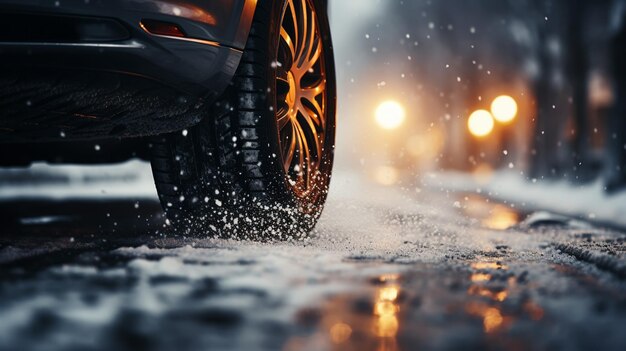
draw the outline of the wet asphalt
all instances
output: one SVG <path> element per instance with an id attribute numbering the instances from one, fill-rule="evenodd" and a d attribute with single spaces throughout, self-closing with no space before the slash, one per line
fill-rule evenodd
<path id="1" fill-rule="evenodd" d="M 110 171 L 118 176 L 89 177 L 99 171 L 68 169 L 51 172 L 45 168 L 0 174 L 0 219 L 3 224 L 0 241 L 0 350 L 421 350 L 622 350 L 626 348 L 626 232 L 559 216 L 538 215 L 535 209 L 518 210 L 472 194 L 461 194 L 438 189 L 381 187 L 370 182 L 358 173 L 337 171 L 328 204 L 316 230 L 305 241 L 257 242 L 207 237 L 185 238 L 171 234 L 148 180 L 149 166 L 135 164 Z"/>

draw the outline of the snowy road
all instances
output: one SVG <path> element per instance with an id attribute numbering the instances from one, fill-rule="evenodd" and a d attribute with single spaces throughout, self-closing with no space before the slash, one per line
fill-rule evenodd
<path id="1" fill-rule="evenodd" d="M 433 189 L 406 189 L 379 187 L 350 172 L 337 172 L 327 207 L 315 232 L 303 242 L 257 243 L 208 238 L 196 239 L 172 237 L 167 231 L 150 180 L 149 167 L 139 162 L 115 168 L 97 169 L 35 167 L 32 171 L 3 171 L 0 175 L 0 218 L 4 224 L 0 241 L 0 350 L 377 350 L 458 349 L 623 350 L 626 344 L 626 233 L 591 226 L 587 223 L 536 214 L 518 224 L 526 215 L 473 195 L 450 193 Z M 44 185 L 34 188 L 33 180 Z"/>

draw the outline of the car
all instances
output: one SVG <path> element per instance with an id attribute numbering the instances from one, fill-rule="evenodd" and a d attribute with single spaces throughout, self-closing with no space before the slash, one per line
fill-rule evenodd
<path id="1" fill-rule="evenodd" d="M 184 236 L 216 235 L 241 238 L 273 238 L 302 237 L 314 227 L 324 206 L 332 173 L 335 138 L 336 85 L 333 50 L 326 0 L 0 0 L 0 166 L 26 166 L 36 161 L 52 163 L 113 163 L 135 158 L 150 160 L 157 191 L 169 224 Z"/>

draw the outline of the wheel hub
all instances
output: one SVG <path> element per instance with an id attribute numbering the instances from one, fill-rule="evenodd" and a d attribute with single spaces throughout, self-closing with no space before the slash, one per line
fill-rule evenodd
<path id="1" fill-rule="evenodd" d="M 289 87 L 289 90 L 286 97 L 286 102 L 290 110 L 294 110 L 297 97 L 298 87 L 294 75 L 290 70 L 287 74 L 288 83 Z"/>

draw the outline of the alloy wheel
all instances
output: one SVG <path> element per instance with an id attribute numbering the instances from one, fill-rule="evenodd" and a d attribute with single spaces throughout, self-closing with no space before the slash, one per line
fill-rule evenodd
<path id="1" fill-rule="evenodd" d="M 287 0 L 282 16 L 276 66 L 277 111 L 276 115 L 280 139 L 282 162 L 288 181 L 298 196 L 305 197 L 314 188 L 316 179 L 320 174 L 320 167 L 323 160 L 327 108 L 326 69 L 324 59 L 324 50 L 317 17 L 315 9 L 310 0 Z"/>

